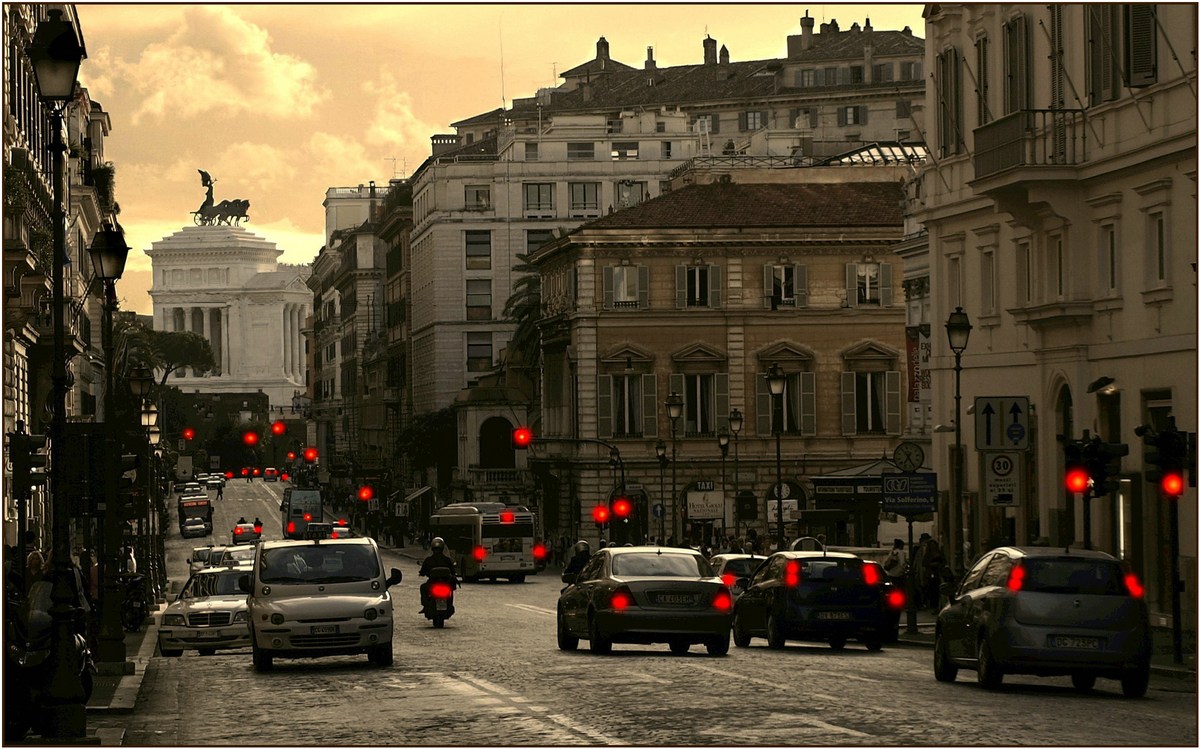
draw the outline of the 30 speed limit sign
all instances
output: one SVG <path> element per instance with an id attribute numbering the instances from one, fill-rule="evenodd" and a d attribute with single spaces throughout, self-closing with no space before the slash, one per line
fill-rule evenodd
<path id="1" fill-rule="evenodd" d="M 988 452 L 983 454 L 985 466 L 984 478 L 986 502 L 988 506 L 1018 506 L 1022 489 L 1021 470 L 1022 453 L 1011 451 L 1009 452 Z"/>

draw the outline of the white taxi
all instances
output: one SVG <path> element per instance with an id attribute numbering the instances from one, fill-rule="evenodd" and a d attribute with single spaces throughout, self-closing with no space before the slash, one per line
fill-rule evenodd
<path id="1" fill-rule="evenodd" d="M 179 657 L 185 649 L 196 649 L 203 655 L 209 655 L 220 649 L 242 648 L 250 645 L 246 595 L 238 586 L 245 569 L 232 568 L 205 568 L 194 573 L 183 586 L 176 600 L 169 605 L 161 617 L 158 635 L 159 650 L 164 657 Z"/>
<path id="2" fill-rule="evenodd" d="M 247 593 L 254 666 L 259 672 L 272 669 L 274 657 L 299 658 L 366 653 L 373 664 L 384 667 L 392 665 L 393 602 L 388 589 L 402 580 L 402 572 L 394 567 L 386 577 L 377 545 L 371 538 L 331 539 L 327 532 L 311 540 L 270 540 L 259 543 L 252 572 L 239 580 L 242 590 Z"/>

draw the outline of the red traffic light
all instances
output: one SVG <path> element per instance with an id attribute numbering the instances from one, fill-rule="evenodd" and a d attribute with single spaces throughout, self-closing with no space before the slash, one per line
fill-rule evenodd
<path id="1" fill-rule="evenodd" d="M 513 429 L 512 434 L 512 443 L 514 448 L 519 449 L 526 449 L 531 443 L 533 439 L 533 431 L 529 428 L 524 426 L 520 426 Z"/>
<path id="2" fill-rule="evenodd" d="M 271 431 L 273 435 L 279 436 L 285 434 L 286 430 L 286 424 L 281 419 L 272 423 L 271 427 Z"/>
<path id="3" fill-rule="evenodd" d="M 256 467 L 253 470 L 253 475 L 255 476 L 259 476 L 261 472 L 260 468 Z"/>
<path id="4" fill-rule="evenodd" d="M 594 521 L 598 524 L 602 524 L 607 523 L 610 517 L 610 512 L 608 507 L 599 504 L 598 506 L 594 507 L 592 513 Z"/>
<path id="5" fill-rule="evenodd" d="M 1076 467 L 1068 470 L 1065 476 L 1065 485 L 1068 491 L 1079 493 L 1086 492 L 1090 481 L 1090 476 L 1084 468 Z"/>
<path id="6" fill-rule="evenodd" d="M 233 479 L 234 475 L 233 471 L 226 471 L 224 475 L 226 479 Z"/>
<path id="7" fill-rule="evenodd" d="M 259 441 L 259 437 L 257 433 L 253 431 L 248 431 L 243 434 L 243 442 L 248 446 L 255 446 Z"/>
<path id="8" fill-rule="evenodd" d="M 241 471 L 241 475 L 244 476 L 248 476 L 249 474 L 249 469 L 247 468 L 242 468 Z"/>
<path id="9" fill-rule="evenodd" d="M 628 518 L 632 511 L 632 502 L 626 497 L 619 497 L 612 501 L 612 514 L 619 518 Z"/>
<path id="10" fill-rule="evenodd" d="M 358 489 L 357 495 L 359 500 L 364 501 L 368 501 L 374 498 L 374 492 L 372 486 L 363 486 Z"/>
<path id="11" fill-rule="evenodd" d="M 188 440 L 194 439 L 195 435 L 195 431 L 192 427 L 187 427 L 183 429 L 182 435 L 183 439 Z"/>
<path id="12" fill-rule="evenodd" d="M 304 460 L 311 463 L 316 461 L 318 457 L 318 452 L 316 448 L 310 447 L 304 449 L 303 454 Z"/>
<path id="13" fill-rule="evenodd" d="M 1164 474 L 1160 481 L 1160 489 L 1165 496 L 1175 498 L 1181 496 L 1184 491 L 1184 479 L 1182 473 L 1170 472 Z"/>
<path id="14" fill-rule="evenodd" d="M 296 453 L 293 451 L 289 451 L 287 454 L 287 460 L 290 461 L 294 461 L 296 457 Z"/>

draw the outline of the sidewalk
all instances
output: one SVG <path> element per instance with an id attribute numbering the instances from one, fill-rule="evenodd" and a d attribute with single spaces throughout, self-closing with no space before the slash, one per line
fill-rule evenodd
<path id="1" fill-rule="evenodd" d="M 89 723 L 106 716 L 131 714 L 134 710 L 147 667 L 156 650 L 159 616 L 167 605 L 161 604 L 151 611 L 146 623 L 136 632 L 126 632 L 124 641 L 126 654 L 123 673 L 121 669 L 122 664 L 97 664 L 98 672 L 94 677 L 94 689 L 86 708 Z M 123 744 L 125 729 L 120 727 L 88 728 L 88 743 L 98 743 L 103 746 L 119 746 Z"/>

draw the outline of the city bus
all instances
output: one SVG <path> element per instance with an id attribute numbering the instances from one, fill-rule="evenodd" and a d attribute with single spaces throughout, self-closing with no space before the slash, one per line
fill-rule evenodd
<path id="1" fill-rule="evenodd" d="M 181 532 L 185 521 L 191 518 L 199 518 L 203 520 L 206 533 L 211 533 L 213 529 L 213 508 L 210 500 L 206 496 L 200 497 L 193 494 L 180 497 L 178 504 L 178 521 Z"/>
<path id="2" fill-rule="evenodd" d="M 286 487 L 280 504 L 282 537 L 286 539 L 304 539 L 307 527 L 311 523 L 323 523 L 323 508 L 320 490 L 313 488 L 304 488 Z"/>
<path id="3" fill-rule="evenodd" d="M 476 581 L 482 578 L 506 578 L 514 582 L 524 582 L 526 574 L 535 574 L 544 566 L 545 548 L 539 545 L 535 548 L 535 517 L 525 506 L 508 506 L 499 502 L 476 502 L 472 503 L 453 503 L 440 508 L 430 519 L 432 533 L 443 538 L 459 573 L 465 580 Z"/>

